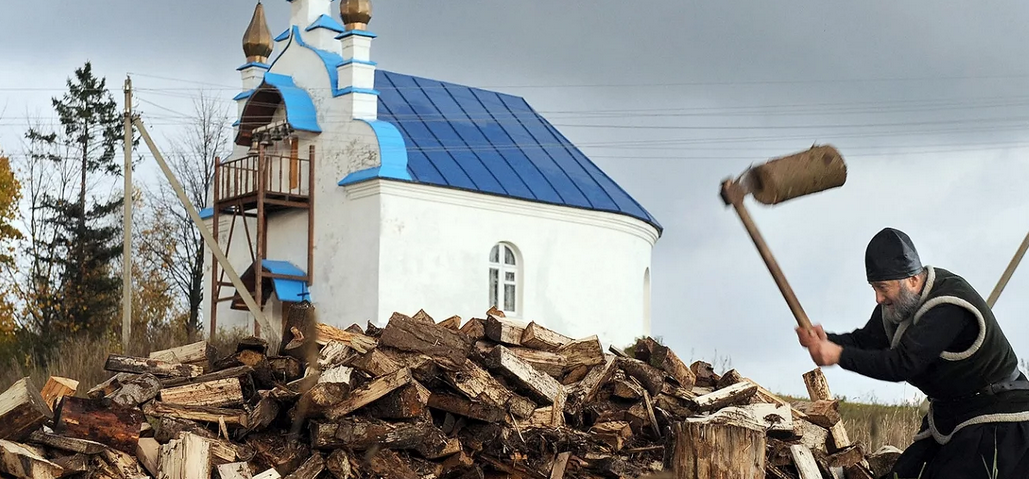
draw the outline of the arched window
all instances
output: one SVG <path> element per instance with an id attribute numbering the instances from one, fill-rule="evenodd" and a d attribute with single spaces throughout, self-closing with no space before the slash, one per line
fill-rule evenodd
<path id="1" fill-rule="evenodd" d="M 506 243 L 499 243 L 493 246 L 489 256 L 489 295 L 490 305 L 499 309 L 509 316 L 518 313 L 519 273 L 518 255 L 514 247 Z"/>

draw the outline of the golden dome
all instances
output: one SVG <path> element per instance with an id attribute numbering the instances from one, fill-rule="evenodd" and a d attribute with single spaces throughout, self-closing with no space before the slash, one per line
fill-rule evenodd
<path id="1" fill-rule="evenodd" d="M 371 21 L 372 13 L 371 0 L 340 0 L 340 7 L 341 17 L 347 30 L 363 30 L 367 28 L 367 24 Z"/>
<path id="2" fill-rule="evenodd" d="M 252 19 L 243 37 L 243 49 L 248 62 L 266 62 L 273 51 L 273 43 L 271 33 L 266 20 L 263 5 L 258 1 Z"/>

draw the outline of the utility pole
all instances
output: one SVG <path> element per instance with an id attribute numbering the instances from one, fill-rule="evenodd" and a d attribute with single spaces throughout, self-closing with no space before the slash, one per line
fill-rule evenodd
<path id="1" fill-rule="evenodd" d="M 132 163 L 131 159 L 133 134 L 132 125 L 132 89 L 131 78 L 127 76 L 124 85 L 125 102 L 124 107 L 124 163 L 123 170 L 124 182 L 123 205 L 124 209 L 123 228 L 123 268 L 122 275 L 123 279 L 122 300 L 122 336 L 123 354 L 129 354 L 129 348 L 131 336 L 132 295 L 132 259 L 131 255 L 133 187 L 132 182 Z"/>

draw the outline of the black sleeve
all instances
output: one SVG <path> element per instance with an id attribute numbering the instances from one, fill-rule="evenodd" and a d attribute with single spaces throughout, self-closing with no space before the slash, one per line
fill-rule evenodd
<path id="1" fill-rule="evenodd" d="M 866 325 L 849 333 L 827 333 L 826 335 L 828 340 L 841 346 L 872 350 L 877 349 L 885 349 L 889 347 L 889 341 L 887 337 L 882 324 L 881 309 L 876 307 Z"/>
<path id="2" fill-rule="evenodd" d="M 907 380 L 920 373 L 943 352 L 956 341 L 970 322 L 978 322 L 971 312 L 959 306 L 948 304 L 944 304 L 932 308 L 923 315 L 917 325 L 908 327 L 896 349 L 869 349 L 844 345 L 839 364 L 843 368 L 871 378 L 887 381 L 898 382 Z"/>

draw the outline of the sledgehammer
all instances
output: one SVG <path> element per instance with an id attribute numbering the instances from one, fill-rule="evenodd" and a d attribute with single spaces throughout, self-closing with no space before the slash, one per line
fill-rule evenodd
<path id="1" fill-rule="evenodd" d="M 809 150 L 773 159 L 763 164 L 751 167 L 735 179 L 727 179 L 722 183 L 721 196 L 726 205 L 732 205 L 743 223 L 800 326 L 806 329 L 811 329 L 810 321 L 743 203 L 746 194 L 752 194 L 757 201 L 769 205 L 775 205 L 800 196 L 807 195 L 841 186 L 846 182 L 847 170 L 842 157 L 833 146 L 814 146 Z"/>

